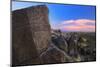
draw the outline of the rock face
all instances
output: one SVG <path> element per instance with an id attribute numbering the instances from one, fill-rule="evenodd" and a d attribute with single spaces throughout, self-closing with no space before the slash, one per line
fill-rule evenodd
<path id="1" fill-rule="evenodd" d="M 41 63 L 44 64 L 59 63 L 66 62 L 66 57 L 62 51 L 58 48 L 56 46 L 56 49 L 53 45 L 52 47 L 50 47 L 44 52 L 40 55 L 40 57 L 42 61 Z"/>
<path id="2" fill-rule="evenodd" d="M 40 64 L 40 60 L 39 55 L 48 48 L 49 43 L 51 34 L 50 31 L 50 26 L 48 18 L 48 8 L 44 5 L 38 5 L 40 6 L 36 6 L 23 9 L 17 10 L 12 12 L 12 64 L 15 65 L 21 65 L 36 64 Z M 32 60 L 33 59 L 35 60 Z"/>
<path id="3" fill-rule="evenodd" d="M 44 51 L 45 50 L 43 49 L 48 47 L 48 44 L 50 40 L 50 34 L 51 36 L 50 31 L 50 26 L 48 16 L 48 12 L 49 12 L 47 7 L 44 5 L 39 5 L 41 6 L 34 7 L 34 10 L 33 8 L 29 8 L 29 10 L 27 10 L 29 21 L 31 27 L 33 39 L 36 45 L 37 49 L 39 53 L 39 54 Z"/>

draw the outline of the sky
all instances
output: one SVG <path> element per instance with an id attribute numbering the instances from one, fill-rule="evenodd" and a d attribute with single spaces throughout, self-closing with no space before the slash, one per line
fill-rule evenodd
<path id="1" fill-rule="evenodd" d="M 47 5 L 47 6 L 49 10 L 49 18 L 50 24 L 52 29 L 60 29 L 61 31 L 70 32 L 95 32 L 95 28 L 96 18 L 95 13 L 96 15 L 95 10 L 96 12 L 96 7 L 94 6 L 78 5 L 74 5 L 68 4 L 64 5 L 66 4 L 59 4 L 43 3 L 27 2 L 21 2 L 13 1 L 12 4 L 12 11 L 20 9 L 25 8 L 32 6 L 41 5 L 45 5 L 43 4 Z"/>

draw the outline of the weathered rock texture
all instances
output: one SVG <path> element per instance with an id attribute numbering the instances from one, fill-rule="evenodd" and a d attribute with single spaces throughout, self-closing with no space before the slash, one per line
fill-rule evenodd
<path id="1" fill-rule="evenodd" d="M 51 63 L 49 64 L 54 63 L 59 63 L 66 62 L 66 56 L 64 54 L 59 48 L 53 46 L 51 47 L 50 47 L 44 52 L 40 55 L 40 57 L 42 61 L 41 63 L 44 64 L 48 64 Z"/>
<path id="2" fill-rule="evenodd" d="M 40 6 L 36 6 L 23 9 L 17 10 L 12 12 L 12 64 L 15 65 L 21 65 L 36 64 L 40 64 L 41 62 L 39 56 L 40 54 L 48 48 L 49 44 L 50 37 L 51 35 L 50 30 L 50 26 L 48 18 L 48 8 L 44 5 L 38 5 Z"/>

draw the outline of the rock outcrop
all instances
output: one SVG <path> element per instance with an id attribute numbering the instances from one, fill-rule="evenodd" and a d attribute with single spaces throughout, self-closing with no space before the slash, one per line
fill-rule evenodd
<path id="1" fill-rule="evenodd" d="M 36 64 L 40 64 L 41 61 L 40 60 L 39 55 L 48 48 L 49 43 L 51 34 L 50 31 L 50 26 L 48 18 L 48 12 L 49 12 L 48 8 L 44 5 L 40 5 L 38 6 L 34 6 L 18 10 L 13 11 L 12 14 L 12 64 L 15 65 L 23 65 Z"/>

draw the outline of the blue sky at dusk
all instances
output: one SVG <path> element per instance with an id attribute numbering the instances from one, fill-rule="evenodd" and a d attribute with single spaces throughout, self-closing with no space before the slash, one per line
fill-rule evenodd
<path id="1" fill-rule="evenodd" d="M 28 7 L 33 6 L 46 4 L 49 9 L 49 20 L 52 28 L 55 29 L 61 29 L 63 31 L 78 31 L 82 32 L 80 31 L 85 32 L 94 32 L 95 30 L 95 24 L 96 22 L 95 19 L 96 21 L 95 16 L 96 18 L 95 13 L 96 10 L 94 9 L 97 7 L 93 6 L 89 6 L 77 5 L 73 5 L 65 4 L 67 5 L 61 4 L 55 4 L 41 3 L 27 2 L 21 2 L 13 1 L 12 4 L 12 11 Z"/>

